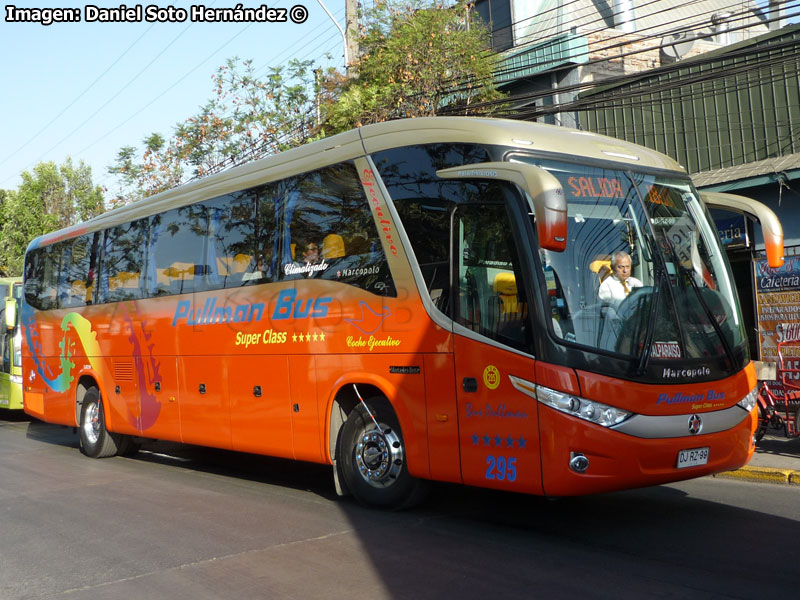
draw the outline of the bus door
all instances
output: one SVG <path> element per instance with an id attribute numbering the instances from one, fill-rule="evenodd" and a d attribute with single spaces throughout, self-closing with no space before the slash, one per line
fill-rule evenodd
<path id="1" fill-rule="evenodd" d="M 4 304 L 0 304 L 0 408 L 8 408 L 10 401 L 10 380 L 12 355 L 11 338 L 12 331 L 6 327 L 5 318 L 5 296 L 1 296 L 0 299 Z M 0 285 L 0 293 L 3 289 Z"/>
<path id="2" fill-rule="evenodd" d="M 454 298 L 454 345 L 463 483 L 530 493 L 542 493 L 539 451 L 537 402 L 533 396 L 534 366 L 529 308 L 512 222 L 523 214 L 510 219 L 510 208 L 499 203 L 459 205 L 452 215 Z"/>

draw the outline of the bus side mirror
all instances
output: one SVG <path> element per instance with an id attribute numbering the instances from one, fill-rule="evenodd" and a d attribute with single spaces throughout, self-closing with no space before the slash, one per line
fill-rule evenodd
<path id="1" fill-rule="evenodd" d="M 727 210 L 754 217 L 761 224 L 763 237 L 765 242 L 768 263 L 771 268 L 778 268 L 784 265 L 784 237 L 781 224 L 774 212 L 764 204 L 746 197 L 733 194 L 714 192 L 700 192 L 701 198 L 708 206 Z"/>
<path id="2" fill-rule="evenodd" d="M 6 298 L 5 303 L 5 325 L 8 330 L 12 330 L 16 327 L 17 315 L 17 303 L 16 299 L 12 298 Z"/>
<path id="3" fill-rule="evenodd" d="M 542 168 L 522 163 L 498 162 L 487 162 L 438 170 L 437 175 L 444 179 L 466 179 L 503 180 L 516 184 L 525 191 L 532 201 L 540 247 L 544 249 L 560 252 L 566 250 L 567 232 L 567 201 L 560 183 L 557 178 Z"/>

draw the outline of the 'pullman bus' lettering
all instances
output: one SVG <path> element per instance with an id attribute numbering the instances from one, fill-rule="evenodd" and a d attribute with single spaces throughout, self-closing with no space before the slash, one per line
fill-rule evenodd
<path id="1" fill-rule="evenodd" d="M 232 306 L 216 307 L 216 298 L 206 299 L 203 309 L 192 310 L 192 302 L 188 300 L 180 301 L 176 308 L 172 323 L 174 328 L 181 320 L 185 320 L 185 324 L 193 326 L 198 325 L 226 323 L 252 322 L 261 320 L 265 309 L 265 303 L 244 304 Z"/>

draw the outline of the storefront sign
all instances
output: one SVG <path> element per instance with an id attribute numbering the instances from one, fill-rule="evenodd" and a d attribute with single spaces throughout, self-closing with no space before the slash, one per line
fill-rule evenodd
<path id="1" fill-rule="evenodd" d="M 744 248 L 749 247 L 749 241 L 745 217 L 741 215 L 728 218 L 715 218 L 714 220 L 723 246 L 727 249 Z"/>
<path id="2" fill-rule="evenodd" d="M 781 397 L 785 391 L 781 375 L 781 367 L 778 356 L 778 346 L 783 342 L 781 349 L 784 368 L 800 370 L 800 257 L 787 257 L 784 266 L 777 269 L 769 268 L 766 259 L 754 259 L 754 271 L 756 286 L 756 302 L 761 360 L 775 362 L 778 367 L 778 381 L 770 382 L 770 387 Z M 787 374 L 786 380 L 800 387 L 800 372 Z"/>

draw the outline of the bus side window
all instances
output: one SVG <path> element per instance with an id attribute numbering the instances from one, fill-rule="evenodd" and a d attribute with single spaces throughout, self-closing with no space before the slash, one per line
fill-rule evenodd
<path id="1" fill-rule="evenodd" d="M 210 271 L 206 261 L 205 243 L 207 231 L 207 214 L 203 204 L 193 204 L 168 211 L 152 218 L 150 222 L 150 236 L 148 264 L 153 266 L 148 268 L 148 288 L 150 295 L 168 295 L 201 291 L 208 288 L 205 278 Z"/>
<path id="2" fill-rule="evenodd" d="M 420 269 L 428 293 L 434 306 L 448 317 L 452 317 L 450 277 L 449 247 L 450 235 L 450 216 L 453 204 L 436 199 L 420 198 L 401 202 L 396 205 Z"/>
<path id="3" fill-rule="evenodd" d="M 282 196 L 282 212 L 285 222 L 283 250 L 279 263 L 282 277 L 288 279 L 311 277 L 332 280 L 351 285 L 381 296 L 396 296 L 396 291 L 369 202 L 354 165 L 348 162 L 307 173 L 285 181 L 285 190 Z M 291 253 L 291 245 L 300 242 L 307 246 L 312 243 L 321 249 L 315 265 L 306 265 L 301 252 Z"/>
<path id="4" fill-rule="evenodd" d="M 69 248 L 69 262 L 65 261 L 65 268 L 63 272 L 63 279 L 60 283 L 59 294 L 59 307 L 77 307 L 92 303 L 93 295 L 93 273 L 96 249 L 96 234 L 86 234 L 73 240 Z M 65 258 L 67 251 L 65 248 L 64 254 Z"/>
<path id="5" fill-rule="evenodd" d="M 38 310 L 47 310 L 55 308 L 56 288 L 55 273 L 58 269 L 59 257 L 56 253 L 58 249 L 53 246 L 44 246 L 31 251 L 26 256 L 24 267 L 24 294 L 27 303 Z M 55 262 L 55 268 L 52 262 L 53 258 Z"/>
<path id="6" fill-rule="evenodd" d="M 457 207 L 453 221 L 453 236 L 456 246 L 453 252 L 458 285 L 455 320 L 478 333 L 510 346 L 529 351 L 531 334 L 528 318 L 528 304 L 524 292 L 518 258 L 510 221 L 504 204 L 471 204 Z"/>
<path id="7" fill-rule="evenodd" d="M 435 175 L 436 170 L 462 165 L 492 161 L 485 146 L 473 144 L 447 143 L 435 143 L 390 149 L 372 155 L 381 178 L 386 186 L 399 214 L 421 272 L 425 287 L 434 307 L 449 317 L 453 317 L 450 263 L 450 219 L 454 206 L 478 191 L 478 186 L 461 182 L 444 182 Z"/>
<path id="8" fill-rule="evenodd" d="M 114 302 L 144 298 L 143 283 L 143 276 L 148 225 L 148 219 L 141 219 L 136 221 L 106 230 L 104 239 L 100 281 L 100 289 L 99 302 Z"/>
<path id="9" fill-rule="evenodd" d="M 273 196 L 274 183 L 220 197 L 206 202 L 208 217 L 208 262 L 210 269 L 209 284 L 212 289 L 230 288 L 246 285 L 270 282 L 274 280 L 274 247 L 276 238 L 275 207 Z"/>
<path id="10" fill-rule="evenodd" d="M 39 302 L 39 291 L 43 274 L 43 249 L 39 248 L 28 252 L 25 258 L 24 267 L 24 285 L 23 292 L 26 302 L 31 306 L 37 309 L 41 308 Z"/>

